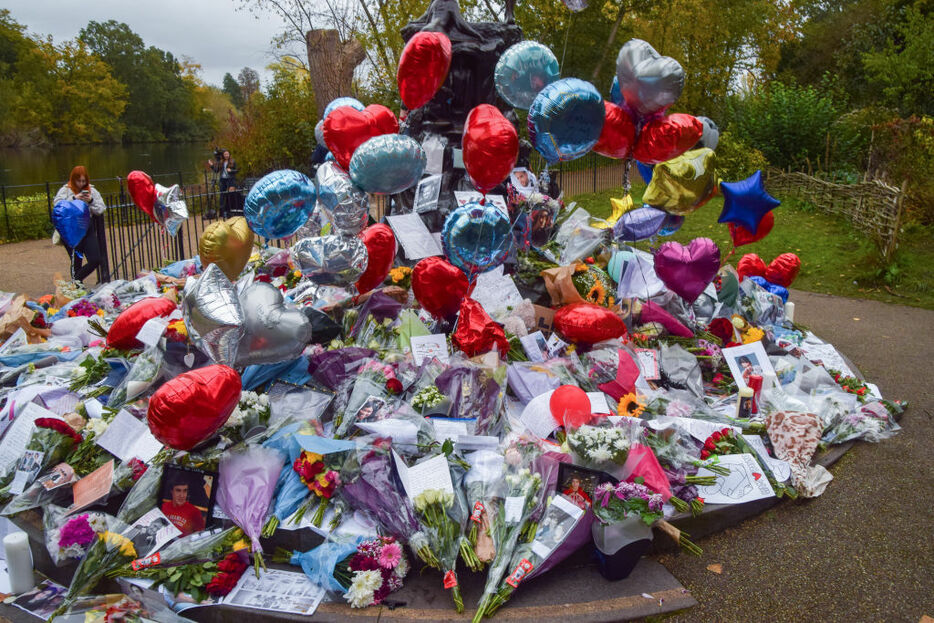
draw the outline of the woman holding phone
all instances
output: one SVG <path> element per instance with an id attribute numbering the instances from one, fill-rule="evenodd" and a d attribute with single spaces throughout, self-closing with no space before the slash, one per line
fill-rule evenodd
<path id="1" fill-rule="evenodd" d="M 92 215 L 101 215 L 107 209 L 99 192 L 90 185 L 88 174 L 85 167 L 79 165 L 72 169 L 68 182 L 59 189 L 53 201 L 53 205 L 61 201 L 80 200 L 87 204 Z M 98 242 L 95 220 L 92 218 L 85 236 L 73 249 L 64 244 L 72 260 L 72 278 L 79 281 L 83 280 L 97 269 L 101 261 L 101 254 Z M 75 252 L 80 253 L 83 257 L 79 257 Z"/>

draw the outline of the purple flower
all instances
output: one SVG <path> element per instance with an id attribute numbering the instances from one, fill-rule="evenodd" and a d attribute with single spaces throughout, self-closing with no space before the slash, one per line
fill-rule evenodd
<path id="1" fill-rule="evenodd" d="M 88 515 L 84 514 L 75 517 L 66 522 L 61 528 L 60 533 L 58 547 L 63 549 L 76 544 L 83 548 L 93 542 L 97 534 L 90 525 Z"/>

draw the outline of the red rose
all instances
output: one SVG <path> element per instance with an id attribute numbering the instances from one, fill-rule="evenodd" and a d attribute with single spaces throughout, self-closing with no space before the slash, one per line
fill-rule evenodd
<path id="1" fill-rule="evenodd" d="M 705 442 L 704 447 L 707 450 L 713 452 L 716 448 L 714 442 L 712 439 L 708 438 Z"/>
<path id="2" fill-rule="evenodd" d="M 732 340 L 733 334 L 733 325 L 727 318 L 717 318 L 712 320 L 708 328 L 709 332 L 711 333 L 721 340 L 722 343 L 726 343 Z"/>
<path id="3" fill-rule="evenodd" d="M 592 265 L 595 261 L 593 257 L 588 257 L 584 259 L 585 263 Z"/>
<path id="4" fill-rule="evenodd" d="M 288 267 L 284 265 L 281 265 L 274 268 L 272 273 L 273 277 L 280 277 L 286 274 Z"/>
<path id="5" fill-rule="evenodd" d="M 258 274 L 260 275 L 255 275 L 254 280 L 257 281 L 261 282 L 270 283 L 271 279 L 269 275 L 263 274 Z"/>
<path id="6" fill-rule="evenodd" d="M 723 437 L 728 437 L 732 434 L 732 429 L 728 428 L 723 428 L 720 432 Z"/>
<path id="7" fill-rule="evenodd" d="M 700 456 L 701 460 L 705 460 L 710 456 L 709 452 L 705 449 L 701 451 Z"/>
<path id="8" fill-rule="evenodd" d="M 711 435 L 711 439 L 715 442 L 719 442 L 721 440 L 722 436 L 719 432 L 715 432 Z"/>
<path id="9" fill-rule="evenodd" d="M 391 378 L 386 381 L 386 387 L 389 392 L 393 394 L 397 394 L 402 392 L 403 388 L 402 383 L 396 378 Z"/>

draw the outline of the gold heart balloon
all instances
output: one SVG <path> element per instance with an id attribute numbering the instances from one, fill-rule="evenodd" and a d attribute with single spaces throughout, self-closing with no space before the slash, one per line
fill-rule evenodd
<path id="1" fill-rule="evenodd" d="M 254 235 L 245 218 L 241 217 L 234 217 L 223 221 L 218 221 L 208 226 L 201 235 L 199 242 L 199 249 L 202 266 L 204 268 L 215 262 L 231 281 L 236 281 L 246 264 L 252 252 Z"/>

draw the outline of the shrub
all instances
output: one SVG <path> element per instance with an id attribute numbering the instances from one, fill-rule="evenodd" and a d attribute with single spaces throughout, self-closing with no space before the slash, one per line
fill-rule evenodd
<path id="1" fill-rule="evenodd" d="M 906 204 L 909 218 L 928 225 L 934 224 L 934 178 L 931 174 L 934 157 L 934 117 L 925 116 L 919 117 L 914 116 L 907 119 L 898 119 L 873 126 L 874 134 L 873 150 L 870 158 L 869 169 L 872 176 L 882 178 L 899 187 L 904 180 L 908 182 Z"/>
<path id="2" fill-rule="evenodd" d="M 764 170 L 769 163 L 761 151 L 748 145 L 731 132 L 723 132 L 720 136 L 718 145 L 716 149 L 717 161 L 717 174 L 722 180 L 731 182 L 747 178 L 757 170 Z"/>
<path id="3" fill-rule="evenodd" d="M 44 193 L 26 195 L 10 198 L 6 198 L 5 205 L 0 204 L 0 243 L 16 242 L 25 240 L 40 239 L 51 236 L 53 228 L 49 217 L 48 206 L 48 199 Z"/>

